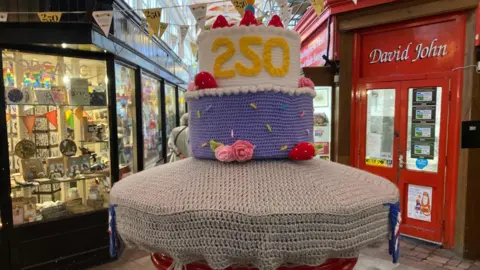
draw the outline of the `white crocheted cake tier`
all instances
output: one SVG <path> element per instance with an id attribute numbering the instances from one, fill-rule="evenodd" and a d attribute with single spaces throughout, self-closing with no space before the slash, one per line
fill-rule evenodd
<path id="1" fill-rule="evenodd" d="M 208 160 L 188 159 L 182 161 L 160 166 L 131 176 L 117 183 L 112 189 L 111 200 L 116 206 L 116 221 L 119 234 L 125 241 L 155 252 L 165 253 L 174 258 L 177 264 L 185 264 L 202 260 L 215 269 L 223 269 L 232 265 L 250 265 L 263 269 L 274 269 L 281 265 L 291 264 L 304 265 L 319 265 L 329 258 L 346 258 L 356 256 L 360 249 L 373 242 L 387 238 L 389 208 L 382 204 L 398 202 L 398 189 L 389 181 L 369 173 L 328 161 L 314 160 L 305 162 L 279 161 L 254 161 L 243 164 L 234 163 L 228 164 Z"/>

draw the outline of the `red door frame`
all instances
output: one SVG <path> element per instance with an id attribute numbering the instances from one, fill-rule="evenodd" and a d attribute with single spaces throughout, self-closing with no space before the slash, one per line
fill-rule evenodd
<path id="1" fill-rule="evenodd" d="M 360 97 L 360 93 L 357 87 L 361 84 L 365 84 L 369 82 L 386 82 L 449 78 L 451 84 L 450 91 L 451 89 L 448 119 L 448 130 L 455 130 L 458 132 L 449 132 L 447 140 L 446 159 L 448 166 L 445 179 L 444 218 L 445 222 L 442 243 L 445 248 L 453 248 L 454 244 L 455 228 L 458 166 L 460 138 L 461 108 L 461 100 L 463 84 L 463 69 L 449 70 L 442 72 L 383 77 L 367 78 L 360 78 L 360 58 L 361 48 L 359 42 L 359 35 L 366 33 L 404 28 L 419 25 L 431 24 L 454 19 L 456 23 L 456 33 L 459 43 L 457 52 L 454 58 L 455 67 L 464 67 L 465 40 L 467 15 L 463 12 L 408 22 L 378 27 L 364 31 L 359 31 L 355 33 L 354 44 L 354 53 L 352 61 L 353 73 L 351 103 L 351 132 L 350 136 L 351 142 L 351 146 L 350 157 L 352 166 L 358 166 L 358 161 L 357 157 L 358 151 L 358 134 L 360 122 L 357 113 L 357 102 Z"/>

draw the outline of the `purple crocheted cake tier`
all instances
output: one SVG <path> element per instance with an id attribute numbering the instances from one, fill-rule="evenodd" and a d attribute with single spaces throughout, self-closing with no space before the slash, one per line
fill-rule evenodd
<path id="1" fill-rule="evenodd" d="M 248 141 L 255 146 L 253 159 L 277 159 L 288 158 L 289 151 L 297 144 L 301 142 L 313 142 L 312 132 L 313 122 L 313 101 L 312 96 L 304 94 L 300 95 L 291 95 L 283 93 L 267 92 L 240 94 L 225 96 L 205 96 L 198 99 L 191 99 L 188 103 L 190 114 L 189 126 L 191 147 L 194 157 L 204 159 L 215 159 L 215 154 L 210 147 L 211 140 L 227 145 L 231 145 L 238 140 Z"/>

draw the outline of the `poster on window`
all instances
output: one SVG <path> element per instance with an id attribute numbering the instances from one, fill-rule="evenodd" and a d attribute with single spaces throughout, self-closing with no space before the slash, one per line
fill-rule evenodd
<path id="1" fill-rule="evenodd" d="M 423 186 L 413 185 L 408 185 L 408 206 L 407 214 L 408 218 L 425 221 L 427 222 L 431 222 L 432 204 L 432 188 Z"/>

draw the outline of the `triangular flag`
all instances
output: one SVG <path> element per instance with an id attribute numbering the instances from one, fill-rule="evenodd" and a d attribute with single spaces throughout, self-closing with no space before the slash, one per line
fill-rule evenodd
<path id="1" fill-rule="evenodd" d="M 34 115 L 26 115 L 28 116 L 23 116 L 23 121 L 29 135 L 31 136 L 33 133 L 33 129 L 35 125 L 35 122 L 37 117 Z"/>
<path id="2" fill-rule="evenodd" d="M 180 39 L 182 43 L 185 38 L 188 32 L 189 26 L 187 25 L 181 25 L 180 28 Z"/>
<path id="3" fill-rule="evenodd" d="M 11 118 L 11 114 L 7 113 L 6 114 L 6 122 L 8 122 Z"/>
<path id="4" fill-rule="evenodd" d="M 159 27 L 160 29 L 160 31 L 158 35 L 157 36 L 160 40 L 166 30 L 169 24 L 167 23 L 163 23 L 161 22 Z"/>
<path id="5" fill-rule="evenodd" d="M 246 8 L 247 4 L 246 0 L 231 0 L 232 5 L 234 6 L 236 10 L 240 13 L 241 16 L 243 16 L 245 11 L 245 6 Z"/>
<path id="6" fill-rule="evenodd" d="M 356 6 L 357 4 L 357 0 L 351 0 L 353 1 Z"/>
<path id="7" fill-rule="evenodd" d="M 79 107 L 76 108 L 74 113 L 78 120 L 82 120 L 83 118 L 84 112 L 83 108 Z"/>
<path id="8" fill-rule="evenodd" d="M 62 12 L 41 12 L 37 13 L 39 18 L 41 22 L 59 22 L 61 18 L 62 14 Z"/>
<path id="9" fill-rule="evenodd" d="M 197 53 L 197 46 L 195 42 L 191 42 L 190 40 L 190 45 L 192 53 L 193 56 L 195 57 Z"/>
<path id="10" fill-rule="evenodd" d="M 68 126 L 73 129 L 74 127 L 74 121 L 73 114 L 72 110 L 68 110 L 66 111 L 65 112 L 65 118 Z"/>
<path id="11" fill-rule="evenodd" d="M 288 0 L 276 0 L 277 5 L 280 6 L 285 5 L 283 4 L 288 4 Z"/>
<path id="12" fill-rule="evenodd" d="M 6 12 L 0 12 L 0 22 L 6 22 L 8 17 L 8 13 Z"/>
<path id="13" fill-rule="evenodd" d="M 161 15 L 162 15 L 162 9 L 160 8 L 155 8 L 151 9 L 144 9 L 143 12 L 145 16 L 148 23 L 149 31 L 150 36 L 154 35 L 158 35 L 159 31 Z"/>
<path id="14" fill-rule="evenodd" d="M 196 21 L 197 21 L 198 27 L 202 28 L 205 26 L 207 7 L 208 3 L 203 3 L 201 4 L 195 4 L 189 5 L 189 7 Z"/>
<path id="15" fill-rule="evenodd" d="M 311 5 L 314 9 L 317 15 L 320 16 L 324 8 L 324 0 L 310 0 Z"/>
<path id="16" fill-rule="evenodd" d="M 170 36 L 171 40 L 171 44 L 172 42 L 171 48 L 175 48 L 177 44 L 178 39 L 177 36 L 173 35 Z"/>
<path id="17" fill-rule="evenodd" d="M 110 30 L 113 17 L 113 11 L 94 11 L 92 14 L 92 15 L 96 22 L 100 27 L 107 38 L 110 31 Z"/>
<path id="18" fill-rule="evenodd" d="M 58 121 L 57 114 L 57 110 L 55 110 L 44 114 L 44 115 L 49 122 L 56 128 L 58 128 Z"/>

